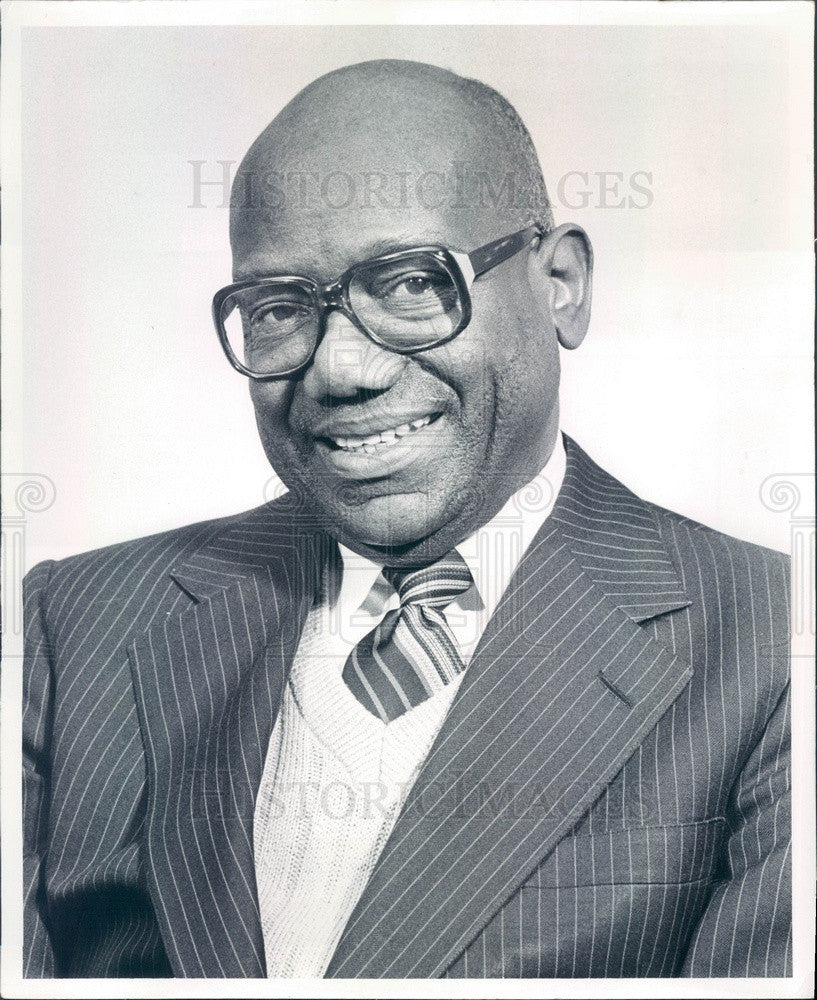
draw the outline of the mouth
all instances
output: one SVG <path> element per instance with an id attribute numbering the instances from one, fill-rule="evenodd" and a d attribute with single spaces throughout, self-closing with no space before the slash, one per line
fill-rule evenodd
<path id="1" fill-rule="evenodd" d="M 386 450 L 402 440 L 416 434 L 439 419 L 441 412 L 435 412 L 391 427 L 376 431 L 364 436 L 325 436 L 320 439 L 331 448 L 350 453 L 356 453 L 373 455 Z"/>
<path id="2" fill-rule="evenodd" d="M 435 411 L 365 435 L 323 435 L 315 437 L 317 453 L 328 468 L 335 474 L 362 483 L 366 481 L 382 481 L 398 474 L 416 463 L 427 460 L 431 454 L 440 449 L 429 439 L 438 437 L 437 426 L 442 427 L 444 423 L 442 411 Z"/>

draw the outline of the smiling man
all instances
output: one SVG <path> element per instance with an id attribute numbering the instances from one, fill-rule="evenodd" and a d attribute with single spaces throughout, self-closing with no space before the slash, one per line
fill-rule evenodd
<path id="1" fill-rule="evenodd" d="M 783 556 L 719 534 L 638 498 L 593 463 L 559 428 L 559 351 L 581 345 L 590 315 L 591 248 L 579 226 L 554 224 L 534 146 L 514 110 L 497 92 L 434 66 L 385 60 L 351 66 L 321 78 L 297 95 L 254 142 L 235 180 L 231 209 L 234 280 L 215 295 L 213 319 L 228 361 L 248 382 L 263 447 L 290 493 L 248 513 L 36 567 L 28 577 L 25 743 L 27 976 L 526 977 L 788 975 L 791 967 L 787 571 Z"/>
<path id="2" fill-rule="evenodd" d="M 535 477 L 553 451 L 558 432 L 558 346 L 577 347 L 586 331 L 590 304 L 590 248 L 585 234 L 576 226 L 553 227 L 546 191 L 530 140 L 519 120 L 487 89 L 427 66 L 373 63 L 324 78 L 301 93 L 258 138 L 242 164 L 234 185 L 231 228 L 236 286 L 220 307 L 250 317 L 254 336 L 246 336 L 236 315 L 234 349 L 247 367 L 262 375 L 290 367 L 298 377 L 251 381 L 260 434 L 271 463 L 290 488 L 307 499 L 341 541 L 377 560 L 399 545 L 398 563 L 441 556 L 493 517 L 513 492 Z M 310 177 L 350 179 L 340 207 L 325 184 L 323 200 L 296 196 L 264 200 L 265 180 L 286 175 L 295 166 Z M 356 188 L 359 178 L 382 178 L 376 203 Z M 298 274 L 309 280 L 271 285 L 261 279 L 275 274 Z M 322 317 L 319 299 L 329 285 L 331 304 Z M 463 162 L 456 193 L 452 171 Z"/>

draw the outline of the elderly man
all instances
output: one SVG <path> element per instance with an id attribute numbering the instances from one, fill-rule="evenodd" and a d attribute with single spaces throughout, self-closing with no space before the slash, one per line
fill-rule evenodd
<path id="1" fill-rule="evenodd" d="M 783 556 L 721 535 L 639 499 L 595 465 L 559 427 L 559 350 L 581 345 L 590 313 L 591 250 L 580 227 L 554 224 L 532 142 L 513 108 L 491 88 L 430 66 L 386 60 L 352 66 L 324 76 L 296 96 L 253 144 L 235 180 L 230 217 L 235 280 L 214 297 L 215 323 L 229 362 L 247 379 L 264 449 L 290 493 L 248 513 L 36 567 L 29 576 L 25 727 L 26 972 L 27 976 L 464 977 L 779 976 L 791 972 L 790 913 L 787 578 Z"/>

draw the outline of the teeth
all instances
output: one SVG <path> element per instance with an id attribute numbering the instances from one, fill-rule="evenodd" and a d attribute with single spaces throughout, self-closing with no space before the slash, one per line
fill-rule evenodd
<path id="1" fill-rule="evenodd" d="M 333 437 L 332 439 L 339 448 L 349 451 L 363 451 L 368 454 L 373 454 L 378 450 L 376 446 L 383 444 L 391 444 L 403 437 L 429 424 L 432 418 L 431 414 L 396 427 L 363 437 Z"/>

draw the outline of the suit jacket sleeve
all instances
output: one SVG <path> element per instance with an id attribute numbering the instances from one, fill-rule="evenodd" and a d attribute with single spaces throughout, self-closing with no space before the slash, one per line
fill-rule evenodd
<path id="1" fill-rule="evenodd" d="M 790 741 L 789 689 L 787 685 L 768 721 L 761 739 L 750 754 L 730 797 L 728 819 L 731 831 L 728 843 L 729 877 L 717 884 L 692 939 L 681 974 L 689 976 L 791 976 Z"/>
<path id="2" fill-rule="evenodd" d="M 51 659 L 42 603 L 42 596 L 54 562 L 44 562 L 33 568 L 24 581 L 24 612 L 26 632 L 23 671 L 23 856 L 24 931 L 23 972 L 24 977 L 50 977 L 57 974 L 55 956 L 46 916 L 42 880 L 43 857 L 48 825 L 48 793 L 50 766 L 50 740 L 53 704 Z"/>

